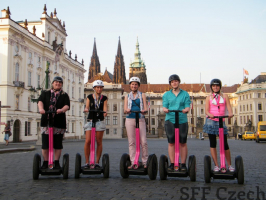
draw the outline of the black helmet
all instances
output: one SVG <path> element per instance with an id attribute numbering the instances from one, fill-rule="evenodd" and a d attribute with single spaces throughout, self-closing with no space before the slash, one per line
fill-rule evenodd
<path id="1" fill-rule="evenodd" d="M 57 76 L 55 77 L 54 78 L 52 82 L 53 83 L 55 81 L 62 82 L 63 85 L 63 81 L 62 77 Z"/>
<path id="2" fill-rule="evenodd" d="M 212 79 L 210 83 L 210 87 L 212 91 L 212 85 L 219 85 L 220 87 L 220 91 L 222 87 L 222 83 L 221 80 L 217 79 Z"/>
<path id="3" fill-rule="evenodd" d="M 169 79 L 169 84 L 171 84 L 171 81 L 174 80 L 178 80 L 180 83 L 181 81 L 178 75 L 174 74 L 170 76 Z"/>

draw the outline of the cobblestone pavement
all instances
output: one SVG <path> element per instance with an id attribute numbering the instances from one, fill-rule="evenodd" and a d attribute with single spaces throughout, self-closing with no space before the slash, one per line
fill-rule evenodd
<path id="1" fill-rule="evenodd" d="M 62 176 L 40 176 L 38 180 L 32 180 L 32 170 L 33 158 L 35 153 L 41 153 L 40 146 L 36 146 L 36 150 L 27 152 L 20 152 L 0 154 L 1 163 L 0 168 L 0 199 L 102 199 L 108 199 L 112 200 L 119 199 L 266 199 L 266 189 L 265 172 L 266 156 L 265 152 L 266 148 L 266 143 L 256 143 L 253 141 L 229 140 L 233 164 L 235 156 L 242 155 L 244 161 L 245 171 L 245 180 L 244 185 L 238 185 L 237 180 L 212 180 L 210 184 L 205 184 L 204 180 L 203 165 L 203 159 L 204 155 L 209 155 L 209 140 L 188 139 L 188 143 L 189 155 L 195 154 L 197 161 L 197 178 L 196 182 L 192 182 L 188 178 L 176 178 L 172 177 L 165 180 L 161 181 L 158 174 L 157 179 L 153 181 L 149 180 L 148 176 L 131 176 L 125 180 L 120 176 L 119 167 L 120 158 L 122 154 L 128 152 L 128 144 L 126 139 L 119 140 L 104 140 L 103 143 L 104 148 L 103 153 L 108 153 L 110 157 L 110 178 L 104 179 L 102 175 L 83 175 L 78 179 L 74 178 L 75 155 L 78 151 L 82 156 L 82 164 L 84 164 L 84 153 L 83 151 L 84 141 L 65 141 L 64 146 L 63 153 L 69 153 L 70 157 L 69 179 L 64 180 Z M 167 154 L 167 139 L 148 139 L 149 153 L 155 153 L 159 161 L 160 154 Z"/>

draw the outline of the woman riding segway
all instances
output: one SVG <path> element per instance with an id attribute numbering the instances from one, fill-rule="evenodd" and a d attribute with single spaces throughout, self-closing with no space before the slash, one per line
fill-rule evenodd
<path id="1" fill-rule="evenodd" d="M 89 110 L 94 110 L 105 111 L 97 113 L 96 118 L 97 116 L 96 123 L 96 140 L 97 144 L 96 157 L 95 169 L 100 168 L 99 161 L 101 157 L 103 147 L 102 146 L 102 141 L 104 132 L 106 128 L 104 121 L 104 117 L 108 116 L 107 115 L 107 103 L 108 99 L 106 96 L 102 95 L 102 93 L 104 86 L 103 82 L 101 80 L 97 80 L 93 82 L 93 86 L 94 94 L 91 94 L 87 96 L 86 105 L 84 112 L 89 112 Z M 84 167 L 85 168 L 90 168 L 89 160 L 90 156 L 91 134 L 92 126 L 93 114 L 91 111 L 88 116 L 88 118 L 89 122 L 85 124 L 84 128 L 86 132 L 86 138 L 84 148 L 85 157 L 86 163 Z"/>
<path id="2" fill-rule="evenodd" d="M 203 132 L 208 133 L 210 144 L 210 149 L 211 155 L 215 165 L 213 171 L 216 172 L 220 171 L 220 169 L 218 165 L 217 157 L 216 142 L 217 144 L 216 137 L 218 134 L 219 136 L 219 119 L 213 117 L 216 116 L 224 116 L 227 107 L 229 119 L 233 117 L 232 111 L 229 99 L 227 95 L 221 92 L 222 84 L 222 82 L 218 79 L 213 79 L 210 83 L 211 93 L 210 95 L 206 97 L 206 101 L 205 110 L 207 116 L 206 121 L 206 122 L 203 127 Z M 225 157 L 227 161 L 229 171 L 234 173 L 235 169 L 231 164 L 231 158 L 230 151 L 227 140 L 228 130 L 224 123 L 223 127 L 224 129 L 224 143 Z"/>
<path id="3" fill-rule="evenodd" d="M 147 112 L 146 95 L 137 90 L 140 86 L 140 79 L 137 77 L 131 77 L 129 82 L 131 91 L 129 95 L 125 96 L 124 105 L 124 113 L 129 115 L 126 118 L 125 124 L 127 132 L 129 147 L 129 152 L 131 164 L 132 165 L 127 168 L 131 169 L 134 162 L 136 151 L 135 125 L 135 115 L 139 113 L 132 113 L 129 111 L 141 111 L 139 122 L 140 136 L 140 141 L 142 152 L 142 164 L 144 168 L 147 168 L 148 152 L 148 147 L 146 137 L 146 124 L 144 116 L 145 112 Z"/>
<path id="4" fill-rule="evenodd" d="M 129 83 L 131 92 L 125 97 L 124 102 L 124 113 L 127 114 L 126 120 L 125 124 L 127 132 L 129 147 L 129 155 L 126 153 L 122 155 L 120 162 L 120 173 L 123 178 L 127 178 L 130 174 L 133 175 L 147 175 L 148 173 L 150 179 L 152 180 L 156 179 L 158 165 L 157 158 L 155 154 L 148 155 L 148 148 L 146 136 L 146 124 L 145 120 L 144 115 L 147 111 L 146 96 L 137 89 L 140 87 L 140 79 L 137 77 L 131 77 Z M 139 162 L 140 150 L 141 145 L 142 157 L 142 162 Z"/>
<path id="5" fill-rule="evenodd" d="M 33 173 L 34 179 L 38 179 L 39 171 L 43 175 L 48 175 L 61 174 L 62 170 L 61 165 L 60 167 L 59 161 L 63 147 L 62 142 L 64 133 L 66 132 L 66 116 L 65 112 L 70 109 L 70 100 L 68 94 L 62 90 L 63 83 L 63 79 L 57 75 L 53 80 L 51 89 L 43 91 L 40 96 L 38 100 L 39 113 L 42 114 L 41 121 L 42 145 L 42 153 L 44 161 L 42 165 L 39 170 L 38 164 L 40 161 L 40 156 L 36 155 L 34 158 L 35 161 Z M 55 154 L 54 153 L 55 160 L 50 169 L 54 169 L 56 171 L 47 171 L 48 167 L 49 149 L 49 141 L 53 141 L 53 145 Z M 49 139 L 49 130 L 52 128 L 48 125 L 53 123 L 53 127 L 52 133 L 53 137 Z M 66 169 L 64 174 L 64 178 L 68 178 L 68 169 Z M 68 154 L 65 154 L 63 160 L 66 159 L 66 163 L 68 163 Z M 52 114 L 46 114 L 50 112 Z M 53 160 L 53 158 L 50 159 Z"/>

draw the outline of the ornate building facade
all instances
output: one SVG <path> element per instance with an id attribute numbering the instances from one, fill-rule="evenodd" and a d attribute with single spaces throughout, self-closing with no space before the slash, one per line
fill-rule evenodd
<path id="1" fill-rule="evenodd" d="M 83 98 L 84 88 L 84 74 L 85 72 L 83 60 L 79 62 L 76 55 L 72 59 L 71 52 L 67 55 L 66 44 L 66 39 L 67 35 L 65 27 L 65 22 L 62 23 L 57 17 L 56 9 L 49 15 L 45 4 L 40 21 L 29 22 L 26 20 L 23 22 L 15 22 L 11 17 L 9 8 L 2 10 L 2 16 L 0 20 L 0 90 L 0 100 L 2 104 L 10 106 L 11 108 L 2 109 L 1 121 L 10 123 L 13 134 L 10 140 L 14 142 L 32 140 L 36 140 L 40 131 L 40 121 L 41 117 L 37 109 L 37 104 L 32 102 L 33 99 L 37 99 L 39 95 L 37 92 L 44 88 L 45 71 L 49 70 L 50 81 L 56 76 L 61 76 L 64 81 L 63 88 L 68 94 L 71 101 L 71 105 L 70 109 L 67 113 L 67 132 L 65 135 L 66 138 L 80 138 L 82 132 L 83 122 L 83 115 L 82 111 L 84 102 Z M 0 139 L 4 139 L 2 133 Z M 46 65 L 49 61 L 50 66 Z M 3 125 L 0 129 L 3 130 Z"/>
<path id="2" fill-rule="evenodd" d="M 134 56 L 134 61 L 130 63 L 129 72 L 129 80 L 132 77 L 139 77 L 141 82 L 141 84 L 147 84 L 146 66 L 144 62 L 141 58 L 141 54 L 139 48 L 139 43 L 137 38 L 136 49 Z"/>

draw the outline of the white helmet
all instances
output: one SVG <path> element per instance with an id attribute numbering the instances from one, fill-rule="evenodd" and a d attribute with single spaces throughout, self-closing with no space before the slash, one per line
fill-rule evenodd
<path id="1" fill-rule="evenodd" d="M 101 86 L 104 87 L 103 81 L 99 80 L 95 80 L 93 83 L 93 88 L 97 86 Z"/>
<path id="2" fill-rule="evenodd" d="M 138 82 L 140 86 L 140 79 L 137 77 L 131 77 L 129 81 L 129 85 L 131 82 Z"/>

